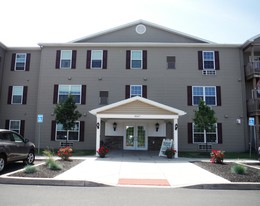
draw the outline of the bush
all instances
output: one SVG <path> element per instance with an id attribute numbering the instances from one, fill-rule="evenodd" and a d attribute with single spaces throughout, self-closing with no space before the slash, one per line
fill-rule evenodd
<path id="1" fill-rule="evenodd" d="M 62 169 L 62 165 L 56 161 L 52 158 L 49 158 L 48 161 L 47 165 L 49 169 L 54 170 L 61 170 Z"/>
<path id="2" fill-rule="evenodd" d="M 28 165 L 24 168 L 24 170 L 25 168 L 24 173 L 29 174 L 30 174 L 34 173 L 38 171 L 38 168 L 34 166 Z"/>
<path id="3" fill-rule="evenodd" d="M 61 160 L 68 161 L 69 161 L 69 157 L 73 156 L 72 155 L 72 151 L 73 152 L 72 148 L 68 146 L 60 148 L 59 149 L 57 155 L 63 159 Z"/>
<path id="4" fill-rule="evenodd" d="M 44 150 L 43 151 L 43 155 L 49 158 L 54 156 L 54 152 L 52 151 L 48 148 Z"/>
<path id="5" fill-rule="evenodd" d="M 231 167 L 231 172 L 234 173 L 244 175 L 246 173 L 247 169 L 248 168 L 244 166 L 239 164 L 236 164 Z"/>

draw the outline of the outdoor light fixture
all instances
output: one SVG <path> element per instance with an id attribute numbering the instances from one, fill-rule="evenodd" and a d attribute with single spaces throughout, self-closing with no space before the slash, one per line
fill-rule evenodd
<path id="1" fill-rule="evenodd" d="M 96 125 L 97 129 L 99 129 L 100 123 L 99 125 L 99 121 Z"/>
<path id="2" fill-rule="evenodd" d="M 179 129 L 178 128 L 178 124 L 175 124 L 175 130 Z"/>
<path id="3" fill-rule="evenodd" d="M 155 125 L 156 131 L 157 133 L 159 129 L 159 124 L 158 121 Z"/>
<path id="4" fill-rule="evenodd" d="M 115 123 L 114 121 L 113 126 L 114 131 L 116 131 L 117 125 L 116 121 Z"/>

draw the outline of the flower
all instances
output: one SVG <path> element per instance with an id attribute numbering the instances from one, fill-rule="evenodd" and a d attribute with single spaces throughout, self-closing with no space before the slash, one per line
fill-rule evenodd
<path id="1" fill-rule="evenodd" d="M 213 163 L 217 163 L 219 164 L 223 163 L 224 155 L 224 151 L 218 150 L 212 150 L 211 154 L 210 152 L 211 160 L 209 160 Z"/>
<path id="2" fill-rule="evenodd" d="M 63 159 L 64 160 L 68 161 L 70 159 L 68 158 L 72 156 L 72 152 L 73 152 L 72 148 L 68 146 L 60 148 L 59 149 L 57 155 Z"/>
<path id="3" fill-rule="evenodd" d="M 163 153 L 167 156 L 173 156 L 176 152 L 177 151 L 172 148 L 167 148 L 165 152 Z"/>
<path id="4" fill-rule="evenodd" d="M 101 156 L 105 156 L 109 151 L 109 149 L 107 147 L 103 146 L 101 146 L 97 151 L 97 153 Z"/>

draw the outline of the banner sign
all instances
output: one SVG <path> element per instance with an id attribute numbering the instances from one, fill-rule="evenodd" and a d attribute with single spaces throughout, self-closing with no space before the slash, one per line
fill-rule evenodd
<path id="1" fill-rule="evenodd" d="M 160 151 L 159 156 L 167 156 L 163 153 L 168 149 L 166 148 L 172 148 L 173 146 L 173 139 L 163 139 Z"/>

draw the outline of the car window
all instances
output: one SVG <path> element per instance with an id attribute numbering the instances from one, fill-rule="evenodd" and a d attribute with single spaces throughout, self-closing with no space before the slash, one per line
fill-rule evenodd
<path id="1" fill-rule="evenodd" d="M 5 133 L 7 132 L 3 133 L 2 134 L 2 139 L 5 141 L 14 141 L 14 139 L 11 133 Z"/>
<path id="2" fill-rule="evenodd" d="M 19 135 L 12 133 L 14 134 L 12 134 L 15 142 L 23 142 L 23 140 Z"/>

